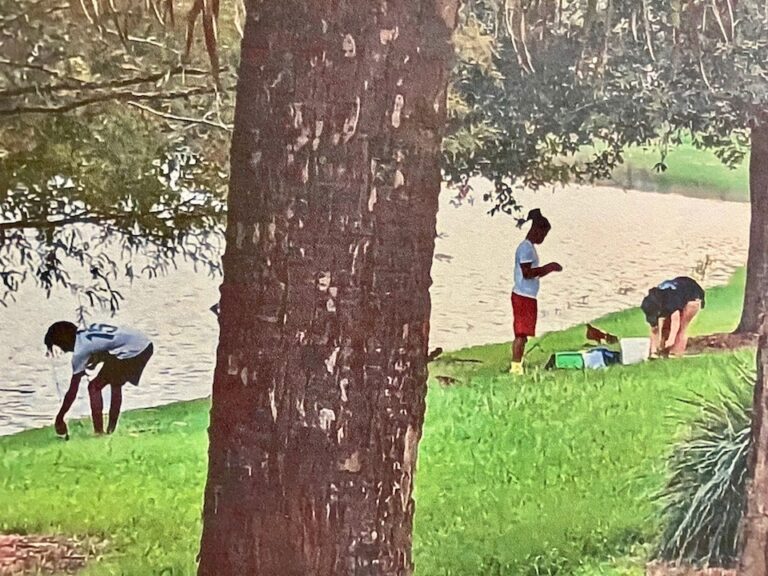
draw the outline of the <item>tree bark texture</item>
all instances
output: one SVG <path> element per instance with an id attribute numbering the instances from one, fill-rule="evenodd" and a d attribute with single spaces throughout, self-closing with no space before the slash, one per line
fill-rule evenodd
<path id="1" fill-rule="evenodd" d="M 768 289 L 768 218 L 768 125 L 764 124 L 752 129 L 749 173 L 750 187 L 751 219 L 747 271 L 747 277 L 742 315 L 736 331 L 740 333 L 758 333 L 759 317 L 763 310 L 763 299 Z"/>
<path id="2" fill-rule="evenodd" d="M 752 445 L 748 469 L 747 494 L 747 509 L 743 524 L 742 547 L 738 576 L 765 576 L 768 572 L 768 392 L 765 380 L 768 373 L 768 326 L 762 318 L 757 357 L 757 377 L 754 391 L 752 425 Z"/>
<path id="3" fill-rule="evenodd" d="M 451 35 L 456 23 L 459 0 L 248 0 L 238 85 L 223 279 L 220 307 L 220 334 L 211 413 L 209 459 L 199 569 L 200 576 L 273 576 L 406 575 L 411 573 L 412 485 L 425 408 L 432 261 L 440 184 L 440 148 L 452 54 Z"/>

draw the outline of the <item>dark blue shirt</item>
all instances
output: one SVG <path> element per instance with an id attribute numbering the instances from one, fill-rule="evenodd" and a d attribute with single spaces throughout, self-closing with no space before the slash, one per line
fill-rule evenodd
<path id="1" fill-rule="evenodd" d="M 705 293 L 702 287 L 692 278 L 682 276 L 673 279 L 664 281 L 656 287 L 651 289 L 641 304 L 641 308 L 645 314 L 646 320 L 650 325 L 656 325 L 660 318 L 670 317 L 674 312 L 682 310 L 689 302 L 701 300 L 701 308 L 705 306 Z"/>

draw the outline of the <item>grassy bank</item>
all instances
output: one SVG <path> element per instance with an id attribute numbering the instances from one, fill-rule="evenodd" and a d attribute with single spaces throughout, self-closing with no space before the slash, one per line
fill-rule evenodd
<path id="1" fill-rule="evenodd" d="M 462 385 L 430 388 L 427 423 L 421 447 L 418 483 L 417 549 L 424 575 L 536 574 L 562 567 L 564 575 L 576 572 L 594 573 L 595 560 L 638 553 L 637 546 L 652 539 L 657 532 L 650 498 L 664 479 L 664 456 L 680 428 L 678 418 L 687 416 L 678 397 L 714 393 L 725 379 L 732 377 L 736 363 L 753 361 L 751 352 L 686 358 L 593 372 L 541 372 L 522 381 L 510 379 L 504 372 L 509 364 L 509 345 L 475 347 L 449 356 L 433 366 L 432 374 L 458 378 Z M 694 324 L 694 333 L 710 333 L 734 329 L 742 299 L 744 275 L 738 274 L 729 286 L 708 291 L 706 308 Z M 542 365 L 553 351 L 578 349 L 585 343 L 583 326 L 547 335 L 531 345 L 530 361 Z M 621 336 L 647 335 L 641 311 L 631 310 L 601 318 L 597 325 Z M 632 569 L 604 562 L 597 574 L 640 574 L 641 561 Z M 481 360 L 477 363 L 456 362 L 461 359 Z"/>
<path id="2" fill-rule="evenodd" d="M 482 576 L 547 573 L 594 575 L 640 574 L 645 543 L 657 533 L 650 496 L 661 485 L 669 443 L 682 428 L 675 416 L 686 415 L 677 399 L 695 393 L 712 394 L 740 361 L 751 361 L 751 352 L 705 356 L 590 372 L 535 373 L 522 380 L 507 375 L 508 345 L 487 345 L 447 355 L 433 365 L 416 488 L 415 558 L 418 576 Z M 68 444 L 55 439 L 50 428 L 0 438 L 0 532 L 50 532 L 96 536 L 109 541 L 104 558 L 86 569 L 84 575 L 193 574 L 200 527 L 201 496 L 205 475 L 208 402 L 200 401 L 126 414 L 118 434 L 109 438 L 89 438 L 88 423 L 74 423 Z M 693 326 L 700 333 L 731 329 L 738 318 L 744 276 L 738 276 L 730 286 L 708 291 L 708 305 Z M 572 349 L 584 343 L 582 327 L 545 336 L 532 348 L 531 361 L 541 363 L 553 350 Z M 640 312 L 631 310 L 601 319 L 600 326 L 626 336 L 645 333 Z M 437 375 L 455 377 L 460 383 L 445 388 L 434 380 Z"/>
<path id="3" fill-rule="evenodd" d="M 666 162 L 668 170 L 658 174 L 654 169 L 660 158 L 659 151 L 650 149 L 632 148 L 626 151 L 625 163 L 614 172 L 613 183 L 626 188 L 648 191 L 683 194 L 687 196 L 745 202 L 749 200 L 748 179 L 748 167 L 746 161 L 733 170 L 726 167 L 710 151 L 698 150 L 688 143 L 670 150 Z"/>

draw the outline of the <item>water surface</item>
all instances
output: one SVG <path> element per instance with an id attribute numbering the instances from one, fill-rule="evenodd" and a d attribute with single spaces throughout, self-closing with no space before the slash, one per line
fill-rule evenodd
<path id="1" fill-rule="evenodd" d="M 542 279 L 540 299 L 540 330 L 558 330 L 616 310 L 638 305 L 648 288 L 666 278 L 689 273 L 708 258 L 712 263 L 703 283 L 707 286 L 726 282 L 733 271 L 746 262 L 750 205 L 606 188 L 572 187 L 555 192 L 524 193 L 521 198 L 527 207 L 539 206 L 554 227 L 539 251 L 542 262 L 558 260 L 565 272 Z M 441 198 L 432 291 L 432 345 L 450 349 L 512 339 L 510 301 L 514 250 L 524 236 L 510 217 L 486 215 L 488 206 L 480 202 L 454 207 L 450 202 L 453 193 L 445 192 Z M 126 299 L 115 319 L 97 315 L 92 319 L 128 324 L 144 330 L 155 342 L 155 352 L 139 388 L 127 387 L 123 407 L 130 409 L 204 397 L 210 394 L 218 333 L 217 319 L 208 308 L 217 301 L 219 281 L 182 266 L 179 270 L 155 280 L 140 279 L 122 289 Z M 16 303 L 0 310 L 0 435 L 52 423 L 69 378 L 67 358 L 58 359 L 56 370 L 45 356 L 41 340 L 50 322 L 71 317 L 76 306 L 68 292 L 55 293 L 50 300 L 32 285 L 24 287 Z M 83 388 L 70 416 L 88 415 L 87 393 Z M 475 196 L 480 198 L 488 183 L 475 180 Z"/>

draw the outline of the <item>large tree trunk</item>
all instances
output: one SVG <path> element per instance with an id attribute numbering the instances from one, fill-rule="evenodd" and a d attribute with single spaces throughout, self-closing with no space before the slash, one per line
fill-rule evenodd
<path id="1" fill-rule="evenodd" d="M 759 318 L 763 308 L 763 299 L 768 289 L 768 198 L 768 124 L 753 128 L 751 132 L 751 148 L 749 174 L 750 182 L 751 219 L 745 295 L 741 319 L 735 332 L 741 333 L 757 333 L 759 326 Z"/>
<path id="2" fill-rule="evenodd" d="M 209 462 L 199 574 L 209 576 L 281 575 L 314 576 L 411 574 L 412 478 L 425 407 L 430 306 L 429 289 L 440 184 L 440 145 L 452 51 L 450 40 L 457 16 L 458 0 L 249 0 L 238 87 L 220 317 L 220 337 L 211 416 Z"/>
<path id="3" fill-rule="evenodd" d="M 754 391 L 752 425 L 752 445 L 748 469 L 747 494 L 747 509 L 743 524 L 743 544 L 738 576 L 766 576 L 768 572 L 768 389 L 766 389 L 766 376 L 768 376 L 768 327 L 763 320 L 760 332 L 757 360 L 757 377 Z"/>

